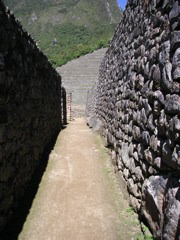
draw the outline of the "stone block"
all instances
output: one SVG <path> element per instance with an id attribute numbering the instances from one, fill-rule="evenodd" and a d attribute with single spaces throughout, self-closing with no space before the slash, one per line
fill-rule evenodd
<path id="1" fill-rule="evenodd" d="M 174 149 L 172 155 L 172 161 L 171 165 L 175 166 L 174 167 L 174 169 L 176 165 L 176 169 L 179 173 L 180 171 L 180 145 L 177 144 Z"/>
<path id="2" fill-rule="evenodd" d="M 154 89 L 158 89 L 156 90 L 160 89 L 161 76 L 161 72 L 159 66 L 160 65 L 154 65 L 154 67 L 152 71 L 151 69 L 152 74 L 153 84 Z"/>
<path id="3" fill-rule="evenodd" d="M 170 50 L 171 44 L 170 46 L 170 42 L 169 40 L 165 42 L 164 42 L 161 47 L 162 47 L 162 50 L 159 54 L 159 61 L 162 66 L 163 66 L 165 65 L 168 60 L 169 62 L 170 56 Z"/>
<path id="4" fill-rule="evenodd" d="M 3 164 L 0 168 L 0 182 L 7 182 L 9 178 L 11 178 L 14 173 L 15 173 L 15 169 L 11 164 L 7 163 L 3 163 Z"/>
<path id="5" fill-rule="evenodd" d="M 157 116 L 159 116 L 161 111 L 161 105 L 158 101 L 154 101 L 154 105 L 153 110 L 154 108 L 154 114 Z"/>
<path id="6" fill-rule="evenodd" d="M 133 155 L 133 158 L 136 159 L 134 160 L 138 162 L 139 161 L 138 152 L 135 151 Z"/>
<path id="7" fill-rule="evenodd" d="M 179 8 L 179 6 L 178 1 L 175 1 L 172 7 L 172 9 L 169 14 L 169 18 L 171 22 L 171 23 L 175 21 L 176 21 L 179 16 L 179 11 L 180 13 Z"/>
<path id="8" fill-rule="evenodd" d="M 135 177 L 137 182 L 141 182 L 145 179 L 144 178 L 141 168 L 138 166 L 137 168 L 136 166 L 134 171 Z"/>
<path id="9" fill-rule="evenodd" d="M 140 201 L 137 201 L 139 200 L 135 197 L 131 195 L 130 196 L 130 204 L 136 212 L 140 212 L 139 211 L 141 207 L 141 205 Z"/>
<path id="10" fill-rule="evenodd" d="M 171 33 L 171 47 L 174 51 L 178 48 L 180 47 L 180 31 L 175 31 Z"/>
<path id="11" fill-rule="evenodd" d="M 158 136 L 152 135 L 150 138 L 149 144 L 151 148 L 157 155 L 161 155 L 161 141 L 156 137 Z"/>
<path id="12" fill-rule="evenodd" d="M 154 160 L 156 157 L 153 151 L 149 148 L 144 151 L 145 160 L 146 160 L 148 164 L 154 165 Z"/>
<path id="13" fill-rule="evenodd" d="M 162 238 L 165 240 L 174 239 L 178 239 L 179 218 L 180 206 L 180 200 L 179 202 L 180 196 L 179 187 L 179 183 L 178 179 L 174 178 L 175 179 L 170 179 L 167 186 L 165 200 L 164 208 L 166 209 L 164 213 L 164 222 L 162 234 Z"/>
<path id="14" fill-rule="evenodd" d="M 4 124 L 0 124 L 0 144 L 2 144 L 6 142 L 7 138 L 5 137 L 7 137 L 6 133 L 6 129 Z"/>
<path id="15" fill-rule="evenodd" d="M 142 134 L 142 140 L 144 145 L 148 146 L 150 142 L 150 136 L 148 131 L 143 131 Z"/>
<path id="16" fill-rule="evenodd" d="M 133 128 L 133 138 L 134 140 L 139 142 L 141 139 L 141 131 L 139 127 L 134 125 Z"/>
<path id="17" fill-rule="evenodd" d="M 0 71 L 4 70 L 5 66 L 5 61 L 4 56 L 1 52 L 0 55 Z"/>
<path id="18" fill-rule="evenodd" d="M 163 143 L 162 150 L 162 164 L 164 164 L 173 169 L 179 170 L 178 169 L 179 167 L 177 162 L 176 159 L 176 153 L 174 156 L 174 162 L 173 160 L 173 156 L 172 158 L 173 152 L 174 149 L 171 146 L 169 141 L 167 140 Z"/>
<path id="19" fill-rule="evenodd" d="M 179 142 L 178 136 L 180 132 L 180 121 L 178 117 L 179 116 L 176 116 L 172 118 L 169 123 L 169 137 L 173 139 L 171 140 L 177 141 L 175 142 Z"/>
<path id="20" fill-rule="evenodd" d="M 178 95 L 174 94 L 172 95 L 168 95 L 166 96 L 165 105 L 165 111 L 169 114 L 179 114 L 180 112 L 180 97 Z"/>
<path id="21" fill-rule="evenodd" d="M 157 133 L 159 137 L 160 136 L 164 138 L 166 137 L 167 132 L 169 125 L 166 114 L 165 113 L 164 109 L 162 110 L 161 110 L 158 123 L 157 125 L 158 131 Z"/>
<path id="22" fill-rule="evenodd" d="M 0 210 L 0 211 L 4 213 L 5 216 L 7 214 L 8 210 L 12 205 L 13 199 L 13 195 L 11 195 L 5 198 L 1 201 Z"/>
<path id="23" fill-rule="evenodd" d="M 155 91 L 153 94 L 154 98 L 163 106 L 164 106 L 164 101 L 165 103 L 164 96 L 161 91 L 157 90 L 159 91 Z"/>
<path id="24" fill-rule="evenodd" d="M 134 146 L 133 146 L 132 142 L 130 142 L 129 147 L 129 156 L 132 157 L 133 155 Z"/>
<path id="25" fill-rule="evenodd" d="M 179 81 L 180 77 L 180 67 L 179 66 L 177 67 L 176 68 L 173 72 L 173 80 L 175 81 Z"/>
<path id="26" fill-rule="evenodd" d="M 140 92 L 143 98 L 148 98 L 150 94 L 151 90 L 150 92 L 151 88 L 150 90 L 150 81 L 147 81 L 143 86 Z"/>
<path id="27" fill-rule="evenodd" d="M 131 175 L 134 174 L 135 167 L 136 167 L 135 163 L 134 158 L 131 157 L 129 160 L 129 168 Z"/>
<path id="28" fill-rule="evenodd" d="M 129 176 L 130 174 L 129 173 L 129 169 L 125 168 L 123 171 L 123 176 L 126 181 L 128 181 Z"/>
<path id="29" fill-rule="evenodd" d="M 131 194 L 137 198 L 141 196 L 140 195 L 138 191 L 138 186 L 135 184 L 134 183 L 133 179 L 132 178 L 128 179 L 127 185 L 128 189 L 128 190 L 130 193 Z"/>
<path id="30" fill-rule="evenodd" d="M 162 71 L 162 86 L 165 90 L 167 92 L 171 92 L 173 91 L 173 87 L 172 83 L 173 85 L 172 74 L 172 64 L 170 62 L 166 62 L 166 63 Z"/>
<path id="31" fill-rule="evenodd" d="M 147 123 L 147 118 L 146 113 L 144 108 L 141 109 L 140 121 L 140 125 L 143 129 L 146 125 Z"/>
<path id="32" fill-rule="evenodd" d="M 154 132 L 155 128 L 154 123 L 154 118 L 153 114 L 149 114 L 151 115 L 148 117 L 147 123 L 147 127 L 150 131 Z"/>
<path id="33" fill-rule="evenodd" d="M 142 88 L 144 85 L 144 77 L 142 75 L 138 75 L 135 82 L 136 84 L 136 89 L 138 90 L 142 89 Z"/>
<path id="34" fill-rule="evenodd" d="M 176 49 L 176 50 L 173 56 L 173 60 L 172 63 L 174 68 L 180 67 L 180 48 Z"/>
<path id="35" fill-rule="evenodd" d="M 128 143 L 122 143 L 121 152 L 121 157 L 123 164 L 127 167 L 125 168 L 129 168 L 130 164 L 130 160 L 128 152 L 129 152 Z"/>
<path id="36" fill-rule="evenodd" d="M 167 182 L 168 180 L 167 176 L 152 176 L 146 180 L 143 185 L 143 189 L 142 212 L 145 217 L 147 220 L 153 232 L 153 234 L 156 238 L 160 238 L 162 230 L 161 227 L 163 223 L 163 218 L 164 213 L 163 212 L 164 198 L 166 187 Z"/>
<path id="37" fill-rule="evenodd" d="M 123 171 L 124 169 L 124 165 L 122 161 L 122 159 L 120 155 L 118 155 L 117 160 L 117 164 L 118 170 L 119 170 Z"/>
<path id="38" fill-rule="evenodd" d="M 4 71 L 0 71 L 0 86 L 5 87 L 5 72 Z"/>
<path id="39" fill-rule="evenodd" d="M 138 158 L 142 160 L 143 159 L 144 159 L 145 148 L 143 144 L 141 143 L 139 143 L 137 147 L 138 154 Z"/>

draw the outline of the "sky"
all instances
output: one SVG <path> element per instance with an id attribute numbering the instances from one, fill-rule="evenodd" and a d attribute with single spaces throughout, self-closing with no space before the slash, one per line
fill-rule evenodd
<path id="1" fill-rule="evenodd" d="M 117 0 L 119 5 L 120 5 L 120 6 L 124 11 L 127 1 L 127 0 Z"/>

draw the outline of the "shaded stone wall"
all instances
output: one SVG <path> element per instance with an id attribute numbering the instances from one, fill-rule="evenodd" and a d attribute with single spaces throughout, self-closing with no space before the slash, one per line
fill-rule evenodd
<path id="1" fill-rule="evenodd" d="M 66 95 L 66 91 L 64 87 L 62 87 L 61 90 L 61 103 L 62 115 L 61 113 L 62 117 L 62 124 L 65 125 L 67 124 L 67 102 Z"/>
<path id="2" fill-rule="evenodd" d="M 61 78 L 53 68 L 41 51 L 37 47 L 35 43 L 28 34 L 22 28 L 20 24 L 16 21 L 14 17 L 4 6 L 2 1 L 0 1 L 0 230 L 12 215 L 14 207 L 18 204 L 18 199 L 22 196 L 24 191 L 41 159 L 45 148 L 61 129 Z"/>
<path id="3" fill-rule="evenodd" d="M 123 179 L 129 193 L 131 204 L 144 218 L 149 225 L 156 239 L 168 240 L 177 238 L 178 234 L 178 225 L 180 209 L 180 192 L 179 188 L 180 166 L 180 122 L 179 118 L 180 110 L 179 84 L 180 76 L 180 53 L 179 8 L 178 1 L 172 0 L 142 0 L 138 1 L 130 0 L 124 13 L 123 19 L 116 30 L 115 34 L 109 48 L 101 65 L 99 79 L 90 93 L 91 98 L 88 99 L 87 110 L 87 121 L 90 126 L 98 129 L 104 137 L 108 146 L 112 149 L 112 158 L 116 171 Z"/>

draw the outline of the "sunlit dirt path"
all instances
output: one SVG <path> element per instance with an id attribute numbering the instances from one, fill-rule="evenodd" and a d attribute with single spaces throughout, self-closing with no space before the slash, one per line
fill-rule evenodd
<path id="1" fill-rule="evenodd" d="M 61 131 L 54 148 L 50 155 L 48 165 L 43 177 L 37 194 L 32 207 L 19 237 L 20 240 L 101 240 L 131 239 L 137 232 L 137 226 L 131 223 L 131 217 L 126 210 L 128 206 L 121 193 L 117 194 L 117 190 L 113 178 L 111 168 L 104 159 L 104 154 L 96 135 L 86 126 L 84 119 L 77 119 L 69 124 L 67 128 Z"/>

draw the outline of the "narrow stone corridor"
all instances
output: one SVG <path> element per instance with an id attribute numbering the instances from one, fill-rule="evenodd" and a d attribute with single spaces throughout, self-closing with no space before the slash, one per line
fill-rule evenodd
<path id="1" fill-rule="evenodd" d="M 48 164 L 29 214 L 27 218 L 22 231 L 18 239 L 23 240 L 94 240 L 135 239 L 134 236 L 140 233 L 140 228 L 136 216 L 128 212 L 129 207 L 121 192 L 120 193 L 111 166 L 104 148 L 103 150 L 100 141 L 95 133 L 87 127 L 83 118 L 71 122 L 67 126 L 60 134 L 53 150 L 50 155 Z"/>

